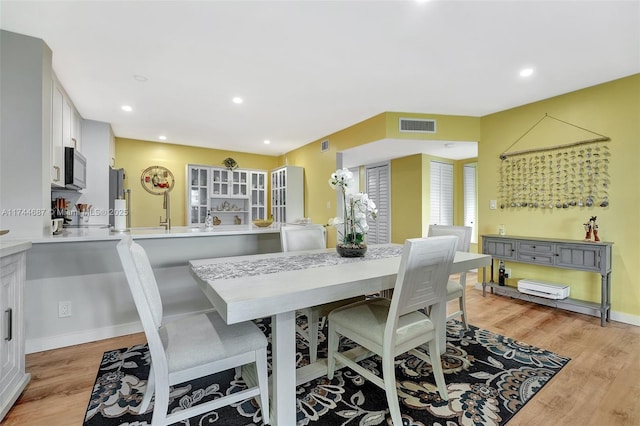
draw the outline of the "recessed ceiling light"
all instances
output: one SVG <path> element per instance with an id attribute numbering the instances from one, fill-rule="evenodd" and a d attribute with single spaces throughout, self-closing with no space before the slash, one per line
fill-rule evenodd
<path id="1" fill-rule="evenodd" d="M 144 82 L 148 81 L 148 77 L 147 77 L 143 75 L 139 75 L 135 74 L 137 75 L 133 75 L 133 77 L 136 81 L 140 82 Z"/>
<path id="2" fill-rule="evenodd" d="M 520 71 L 520 76 L 523 77 L 528 77 L 532 75 L 534 71 L 532 68 L 525 68 Z"/>
<path id="3" fill-rule="evenodd" d="M 124 105 L 120 107 L 122 108 L 121 109 L 126 112 L 132 112 L 133 110 L 134 109 L 130 106 L 128 105 Z"/>
<path id="4" fill-rule="evenodd" d="M 234 103 L 239 104 L 243 103 L 243 99 L 240 97 L 234 97 L 233 100 Z"/>
<path id="5" fill-rule="evenodd" d="M 164 135 L 161 135 L 157 137 L 159 138 L 157 139 L 161 140 L 165 140 L 168 138 Z"/>
<path id="6" fill-rule="evenodd" d="M 270 144 L 270 140 L 264 140 L 264 144 Z"/>

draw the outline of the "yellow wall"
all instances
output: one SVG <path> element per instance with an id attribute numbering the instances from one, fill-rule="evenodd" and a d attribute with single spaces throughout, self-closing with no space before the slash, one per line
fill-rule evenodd
<path id="1" fill-rule="evenodd" d="M 496 234 L 498 224 L 505 224 L 507 235 L 515 235 L 570 239 L 582 239 L 585 233 L 582 225 L 593 215 L 597 215 L 601 240 L 613 242 L 612 306 L 614 311 L 640 317 L 640 284 L 636 269 L 640 256 L 640 224 L 638 213 L 640 209 L 640 142 L 640 74 L 483 117 L 481 121 L 481 140 L 478 159 L 479 191 L 479 234 Z M 500 162 L 499 155 L 505 151 L 510 152 L 534 148 L 554 146 L 595 137 L 594 135 L 548 119 L 544 120 L 514 146 L 507 149 L 546 114 L 609 137 L 610 172 L 609 207 L 574 207 L 567 209 L 521 209 L 489 210 L 490 199 L 499 199 L 498 188 Z M 600 302 L 600 277 L 591 273 L 582 273 L 553 268 L 528 266 L 514 263 L 507 266 L 512 268 L 512 275 L 517 278 L 521 277 L 570 284 L 572 297 Z"/>
<path id="2" fill-rule="evenodd" d="M 335 216 L 336 194 L 327 183 L 330 176 L 336 169 L 336 154 L 347 149 L 386 138 L 464 141 L 478 141 L 480 126 L 479 118 L 397 112 L 387 112 L 326 136 L 286 154 L 287 164 L 305 167 L 305 216 L 310 218 L 314 223 L 326 223 L 329 218 Z M 409 195 L 398 189 L 398 193 L 393 192 L 391 217 L 393 222 L 391 240 L 400 242 L 403 235 L 419 236 L 423 234 L 424 223 L 419 220 L 403 221 L 403 215 L 408 215 L 425 218 L 423 212 L 403 209 L 396 206 L 419 204 L 422 199 L 413 189 Z M 431 118 L 437 120 L 437 134 L 398 133 L 398 121 L 400 117 L 411 118 Z M 407 180 L 407 172 L 404 168 L 391 164 L 391 182 Z M 328 230 L 328 246 L 335 246 L 336 230 Z M 320 143 L 325 140 L 330 140 L 330 149 L 326 152 L 320 152 Z M 413 173 L 414 178 L 425 179 L 418 173 Z M 413 183 L 410 188 L 417 189 Z M 417 165 L 422 161 L 415 160 Z"/>
<path id="3" fill-rule="evenodd" d="M 170 192 L 171 202 L 171 217 L 173 226 L 186 226 L 186 204 L 187 164 L 209 165 L 219 167 L 223 167 L 222 161 L 228 157 L 235 158 L 240 168 L 264 170 L 268 172 L 279 165 L 276 157 L 180 145 L 130 139 L 116 138 L 116 156 L 115 167 L 124 168 L 126 173 L 125 188 L 131 188 L 131 227 L 158 227 L 161 215 L 164 219 L 163 200 L 162 196 L 150 194 L 141 185 L 140 178 L 143 171 L 149 166 L 158 165 L 166 167 L 173 173 L 175 180 L 175 188 Z"/>
<path id="4" fill-rule="evenodd" d="M 479 118 L 473 117 L 391 112 L 383 113 L 312 142 L 281 157 L 273 157 L 121 139 L 117 141 L 117 166 L 125 168 L 133 182 L 129 186 L 134 189 L 133 226 L 157 226 L 162 211 L 160 198 L 147 194 L 137 182 L 144 167 L 157 164 L 169 167 L 178 179 L 184 179 L 186 163 L 200 163 L 218 165 L 228 156 L 235 158 L 242 168 L 271 169 L 285 164 L 305 167 L 305 215 L 315 223 L 326 223 L 329 218 L 335 216 L 336 192 L 326 183 L 336 167 L 336 152 L 385 138 L 466 141 L 478 141 L 477 175 L 478 183 L 478 235 L 496 233 L 498 224 L 506 224 L 507 234 L 570 239 L 581 239 L 584 235 L 582 224 L 592 215 L 597 215 L 602 240 L 614 242 L 612 305 L 615 312 L 628 315 L 637 323 L 640 316 L 640 283 L 633 268 L 640 258 L 640 224 L 637 213 L 640 209 L 640 143 L 640 74 Z M 583 131 L 547 119 L 523 138 L 526 132 L 547 113 L 552 116 L 610 137 L 611 165 L 610 207 L 604 208 L 489 210 L 489 201 L 498 198 L 498 183 L 501 152 L 553 146 L 587 138 Z M 392 203 L 392 241 L 399 242 L 405 237 L 425 235 L 428 224 L 429 156 L 411 156 L 391 161 Z M 599 277 L 594 274 L 512 263 L 512 276 L 555 281 L 570 284 L 573 297 L 598 301 L 600 296 Z M 437 134 L 400 133 L 397 129 L 399 117 L 437 119 Z M 477 162 L 473 159 L 455 162 L 455 224 L 462 224 L 462 168 L 465 162 Z M 184 182 L 180 180 L 173 195 L 174 223 L 185 221 Z M 329 139 L 330 151 L 320 152 L 320 142 Z M 335 245 L 335 231 L 329 233 L 329 246 Z"/>
<path id="5" fill-rule="evenodd" d="M 423 200 L 424 184 L 429 182 L 423 179 L 422 167 L 423 155 L 413 155 L 403 158 L 392 160 L 390 168 L 391 174 L 391 211 L 390 215 L 391 221 L 391 242 L 402 243 L 408 238 L 422 237 L 422 222 L 424 214 L 424 205 Z"/>

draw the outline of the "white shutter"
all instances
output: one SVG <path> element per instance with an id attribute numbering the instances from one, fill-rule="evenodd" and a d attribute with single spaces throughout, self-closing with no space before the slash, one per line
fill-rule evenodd
<path id="1" fill-rule="evenodd" d="M 374 202 L 378 210 L 377 219 L 368 221 L 369 229 L 366 239 L 367 243 L 374 244 L 390 243 L 390 181 L 389 164 L 373 166 L 366 166 L 366 187 L 365 191 Z"/>
<path id="2" fill-rule="evenodd" d="M 431 216 L 430 223 L 441 225 L 453 225 L 453 164 L 445 163 L 435 161 L 431 161 L 430 188 Z"/>
<path id="3" fill-rule="evenodd" d="M 477 229 L 476 225 L 477 219 L 477 198 L 476 175 L 476 164 L 465 164 L 463 170 L 463 179 L 464 201 L 464 226 L 472 226 L 472 236 L 471 243 L 477 243 Z"/>

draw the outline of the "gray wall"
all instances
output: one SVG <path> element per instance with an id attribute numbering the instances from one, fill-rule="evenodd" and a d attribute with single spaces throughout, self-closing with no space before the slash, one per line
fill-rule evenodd
<path id="1" fill-rule="evenodd" d="M 9 229 L 12 237 L 40 236 L 50 231 L 50 159 L 52 60 L 52 52 L 42 40 L 6 31 L 0 31 L 0 229 Z"/>

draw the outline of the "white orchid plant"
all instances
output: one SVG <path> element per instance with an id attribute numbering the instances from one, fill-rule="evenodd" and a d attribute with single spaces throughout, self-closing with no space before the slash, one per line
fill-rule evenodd
<path id="1" fill-rule="evenodd" d="M 338 226 L 342 225 L 342 232 L 339 231 L 339 237 L 338 242 L 344 245 L 354 245 L 358 246 L 364 244 L 364 237 L 369 228 L 367 221 L 368 217 L 375 220 L 377 213 L 376 204 L 370 199 L 366 193 L 359 193 L 355 194 L 347 193 L 347 189 L 354 186 L 353 174 L 348 169 L 344 168 L 336 170 L 331 176 L 329 180 L 329 185 L 334 189 L 341 191 L 343 200 L 343 217 L 335 217 L 330 219 L 328 223 L 331 226 Z"/>

